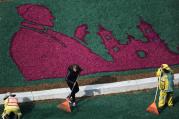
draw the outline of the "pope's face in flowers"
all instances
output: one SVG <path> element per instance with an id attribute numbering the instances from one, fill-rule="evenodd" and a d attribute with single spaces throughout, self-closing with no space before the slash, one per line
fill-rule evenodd
<path id="1" fill-rule="evenodd" d="M 34 23 L 41 25 L 48 26 L 52 27 L 54 25 L 53 21 L 54 17 L 51 13 L 49 9 L 41 5 L 40 5 L 26 4 L 28 5 L 24 5 L 18 6 L 18 14 L 23 18 L 26 20 L 31 22 Z"/>

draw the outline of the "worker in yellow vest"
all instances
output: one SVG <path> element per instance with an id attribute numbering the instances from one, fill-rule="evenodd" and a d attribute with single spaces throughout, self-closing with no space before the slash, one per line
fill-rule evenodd
<path id="1" fill-rule="evenodd" d="M 21 115 L 22 115 L 18 104 L 18 100 L 15 96 L 17 95 L 13 94 L 12 94 L 8 92 L 4 98 L 4 110 L 2 114 L 2 118 L 4 119 L 8 119 L 11 113 L 15 113 L 14 114 L 16 117 L 16 119 L 20 119 Z"/>
<path id="2" fill-rule="evenodd" d="M 158 106 L 159 109 L 162 109 L 165 105 L 166 104 L 170 107 L 174 106 L 173 105 L 173 101 L 174 89 L 174 81 L 173 83 L 174 77 L 173 72 L 170 67 L 166 64 L 162 64 L 160 68 L 157 70 L 156 75 L 157 76 L 159 80 L 158 79 L 158 84 L 160 92 Z"/>

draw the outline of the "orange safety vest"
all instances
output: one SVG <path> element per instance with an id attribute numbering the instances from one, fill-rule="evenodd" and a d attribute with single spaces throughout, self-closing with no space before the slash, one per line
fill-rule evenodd
<path id="1" fill-rule="evenodd" d="M 7 106 L 18 106 L 18 102 L 17 98 L 13 97 L 9 97 L 8 99 Z"/>

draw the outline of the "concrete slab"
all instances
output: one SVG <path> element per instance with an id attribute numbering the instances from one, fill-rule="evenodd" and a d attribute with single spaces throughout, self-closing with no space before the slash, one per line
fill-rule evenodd
<path id="1" fill-rule="evenodd" d="M 88 96 L 102 95 L 106 94 L 117 93 L 133 91 L 147 89 L 155 88 L 157 85 L 157 78 L 155 77 L 150 77 L 152 78 L 147 78 L 141 79 L 124 81 L 111 83 L 100 84 L 92 85 L 80 86 L 80 90 L 77 94 L 77 97 Z M 71 92 L 69 88 L 57 88 L 59 89 L 54 89 L 38 91 L 26 92 L 21 92 L 15 93 L 17 92 L 11 92 L 16 94 L 20 103 L 23 102 L 36 101 L 40 100 L 55 99 L 65 99 L 70 92 Z M 174 81 L 175 85 L 179 85 L 179 74 L 176 74 L 174 75 L 175 79 Z M 3 104 L 3 99 L 5 95 L 6 94 L 0 94 L 0 104 Z"/>

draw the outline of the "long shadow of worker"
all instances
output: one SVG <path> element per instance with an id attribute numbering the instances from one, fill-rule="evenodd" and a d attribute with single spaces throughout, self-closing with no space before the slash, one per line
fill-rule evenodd
<path id="1" fill-rule="evenodd" d="M 22 113 L 22 117 L 27 114 L 31 112 L 33 109 L 35 105 L 36 104 L 29 99 L 30 98 L 25 97 L 24 99 L 23 97 L 23 102 L 25 102 L 20 104 L 20 109 Z"/>
<path id="2" fill-rule="evenodd" d="M 100 77 L 95 80 L 89 84 L 89 87 L 88 85 L 85 89 L 85 92 L 84 97 L 87 97 L 85 96 L 89 97 L 90 96 L 101 95 L 103 92 L 102 93 L 100 88 L 102 87 L 96 86 L 91 87 L 90 85 L 94 84 L 103 84 L 107 83 L 116 82 L 117 80 L 117 78 L 109 76 L 103 76 L 101 77 Z"/>
<path id="3" fill-rule="evenodd" d="M 90 100 L 87 100 L 91 97 L 98 95 L 101 95 L 102 93 L 100 89 L 101 88 L 97 86 L 95 87 L 96 86 L 91 87 L 90 85 L 97 84 L 101 84 L 114 82 L 118 81 L 116 80 L 118 79 L 110 76 L 103 76 L 99 78 L 98 78 L 90 83 L 91 84 L 87 84 L 90 86 L 86 86 L 86 88 L 84 90 L 84 95 L 82 97 L 78 98 L 77 103 L 78 101 L 78 108 L 77 108 L 79 111 L 79 107 L 83 105 L 88 101 Z"/>
<path id="4" fill-rule="evenodd" d="M 90 100 L 87 100 L 93 97 L 91 96 L 95 96 L 102 93 L 101 92 L 99 89 L 95 89 L 91 90 L 85 89 L 85 93 L 82 97 L 78 98 L 77 97 L 77 101 L 78 105 L 75 107 L 73 107 L 71 108 L 74 113 L 74 111 L 77 112 L 79 111 L 83 108 L 79 108 Z M 88 86 L 87 87 L 88 89 Z"/>

